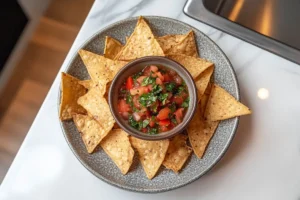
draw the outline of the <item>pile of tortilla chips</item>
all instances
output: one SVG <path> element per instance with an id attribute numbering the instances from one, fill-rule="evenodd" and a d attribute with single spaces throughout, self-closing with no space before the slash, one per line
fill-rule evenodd
<path id="1" fill-rule="evenodd" d="M 81 49 L 79 54 L 85 65 L 91 78 L 90 80 L 80 80 L 65 73 L 62 73 L 62 91 L 60 109 L 60 120 L 66 120 L 73 119 L 76 126 L 89 153 L 96 151 L 96 147 L 101 147 L 117 166 L 124 175 L 129 171 L 133 161 L 134 153 L 138 153 L 140 161 L 148 178 L 152 179 L 162 165 L 178 174 L 193 151 L 198 158 L 202 158 L 209 143 L 220 121 L 242 115 L 250 114 L 251 110 L 239 102 L 221 87 L 210 81 L 215 67 L 213 63 L 204 59 L 200 58 L 194 34 L 192 30 L 184 35 L 167 35 L 158 37 L 153 34 L 145 19 L 140 17 L 134 30 L 130 37 L 126 39 L 126 44 L 122 45 L 119 41 L 111 37 L 107 36 L 104 50 L 104 55 L 100 55 Z M 164 56 L 176 61 L 185 67 L 191 74 L 194 79 L 198 92 L 198 98 L 199 100 L 197 110 L 187 129 L 188 135 L 180 134 L 169 140 L 155 141 L 146 141 L 130 136 L 116 125 L 107 101 L 107 92 L 111 82 L 116 74 L 124 65 L 133 60 L 145 56 Z M 186 144 L 188 138 L 191 147 Z"/>

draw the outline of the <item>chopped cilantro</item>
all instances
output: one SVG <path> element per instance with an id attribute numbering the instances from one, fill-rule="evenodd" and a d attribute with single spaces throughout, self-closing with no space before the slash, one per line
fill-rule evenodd
<path id="1" fill-rule="evenodd" d="M 176 84 L 173 82 L 169 82 L 171 83 L 166 83 L 165 86 L 166 86 L 166 90 L 170 92 L 173 92 L 176 87 Z"/>
<path id="2" fill-rule="evenodd" d="M 140 84 L 143 86 L 145 86 L 153 84 L 156 82 L 156 78 L 151 77 L 151 75 L 143 79 L 142 83 Z"/>
<path id="3" fill-rule="evenodd" d="M 157 100 L 157 96 L 156 96 L 152 93 L 146 93 L 148 94 L 142 94 L 139 98 L 140 105 L 141 103 L 144 107 L 148 107 L 150 106 Z"/>
<path id="4" fill-rule="evenodd" d="M 164 106 L 166 103 L 166 101 L 168 97 L 168 93 L 163 93 L 165 94 L 160 94 L 158 97 L 158 98 L 163 104 Z"/>
<path id="5" fill-rule="evenodd" d="M 146 128 L 149 123 L 149 120 L 145 119 L 144 121 L 143 119 L 142 127 L 145 128 Z"/>
<path id="6" fill-rule="evenodd" d="M 176 110 L 176 105 L 174 101 L 169 107 L 172 113 L 174 113 Z"/>
<path id="7" fill-rule="evenodd" d="M 141 122 L 136 121 L 133 117 L 132 115 L 130 116 L 129 117 L 128 121 L 130 126 L 138 130 L 141 130 L 143 126 L 143 122 L 139 121 Z"/>
<path id="8" fill-rule="evenodd" d="M 162 87 L 159 85 L 154 85 L 152 91 L 150 91 L 154 94 L 158 94 L 162 91 Z"/>
<path id="9" fill-rule="evenodd" d="M 177 89 L 176 93 L 179 94 L 183 93 L 181 92 L 186 92 L 186 88 L 183 86 L 179 86 Z"/>
<path id="10" fill-rule="evenodd" d="M 142 72 L 138 72 L 140 73 L 137 73 L 132 76 L 133 80 L 135 80 L 141 76 L 142 74 Z"/>
<path id="11" fill-rule="evenodd" d="M 189 97 L 185 99 L 181 106 L 181 107 L 185 108 L 189 107 Z"/>
<path id="12" fill-rule="evenodd" d="M 121 94 L 126 94 L 127 90 L 123 88 L 120 90 Z"/>
<path id="13" fill-rule="evenodd" d="M 149 128 L 148 130 L 148 134 L 153 135 L 158 133 L 158 129 L 156 128 Z"/>
<path id="14" fill-rule="evenodd" d="M 173 124 L 177 125 L 177 120 L 174 118 L 171 119 L 171 120 Z"/>
<path id="15" fill-rule="evenodd" d="M 126 97 L 126 103 L 130 105 L 132 108 L 133 106 L 133 101 L 132 96 L 128 93 Z"/>

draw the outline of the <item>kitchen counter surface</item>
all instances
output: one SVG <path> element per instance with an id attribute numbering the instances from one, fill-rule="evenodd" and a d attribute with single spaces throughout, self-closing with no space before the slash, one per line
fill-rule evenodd
<path id="1" fill-rule="evenodd" d="M 221 47 L 232 63 L 238 77 L 242 100 L 247 105 L 253 110 L 253 114 L 241 118 L 239 128 L 232 144 L 223 159 L 207 174 L 198 180 L 182 188 L 159 194 L 144 194 L 129 192 L 116 188 L 101 181 L 84 168 L 72 153 L 62 133 L 58 118 L 58 105 L 59 75 L 55 80 L 32 126 L 0 188 L 0 199 L 4 200 L 23 199 L 21 200 L 62 199 L 109 199 L 113 200 L 122 199 L 164 200 L 169 199 L 207 199 L 211 200 L 218 199 L 228 200 L 241 199 L 255 199 L 274 200 L 289 199 L 300 200 L 300 75 L 300 66 L 233 37 L 188 17 L 182 12 L 186 0 L 155 0 L 151 1 L 125 0 L 121 1 L 113 0 L 96 0 L 69 53 L 60 70 L 64 72 L 69 61 L 83 43 L 96 32 L 109 24 L 128 17 L 143 15 L 156 15 L 174 18 L 190 24 L 206 34 Z"/>

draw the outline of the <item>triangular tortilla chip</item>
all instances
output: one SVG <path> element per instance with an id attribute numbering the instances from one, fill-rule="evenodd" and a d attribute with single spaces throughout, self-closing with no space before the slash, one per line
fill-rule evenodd
<path id="1" fill-rule="evenodd" d="M 166 35 L 158 38 L 157 40 L 162 48 L 165 54 L 182 54 L 195 57 L 198 57 L 198 53 L 193 31 L 191 31 L 184 35 Z"/>
<path id="2" fill-rule="evenodd" d="M 164 159 L 169 145 L 169 141 L 168 140 L 154 141 L 147 141 L 132 137 L 130 137 L 130 140 L 133 147 L 137 150 L 139 155 L 139 159 L 141 163 L 148 178 L 148 179 L 152 179 L 156 174 L 160 167 Z"/>
<path id="3" fill-rule="evenodd" d="M 195 83 L 197 90 L 198 101 L 200 101 L 200 100 L 206 89 L 208 84 L 210 81 L 211 75 L 212 75 L 214 70 L 214 66 L 212 66 L 208 68 L 204 71 L 196 78 Z"/>
<path id="4" fill-rule="evenodd" d="M 183 166 L 186 161 L 190 155 L 193 149 L 186 145 L 186 141 L 188 137 L 185 135 L 179 134 L 170 140 L 170 143 L 168 148 L 167 153 L 163 162 L 163 165 L 167 168 L 172 170 L 177 173 L 179 172 L 179 171 Z"/>
<path id="5" fill-rule="evenodd" d="M 103 56 L 95 54 L 91 52 L 82 49 L 78 52 L 81 57 L 88 71 L 91 78 L 98 87 L 99 91 L 100 89 L 101 96 L 103 96 L 106 90 L 106 86 L 108 82 L 112 81 L 117 72 L 128 62 L 118 61 L 112 60 Z"/>
<path id="6" fill-rule="evenodd" d="M 215 121 L 227 119 L 243 115 L 251 114 L 251 110 L 247 107 L 241 103 L 239 102 L 225 90 L 219 86 L 215 84 L 213 84 L 210 96 L 208 102 L 206 106 L 205 117 L 205 119 L 211 121 Z"/>
<path id="7" fill-rule="evenodd" d="M 111 37 L 107 36 L 106 37 L 105 44 L 104 55 L 105 57 L 110 59 L 114 59 L 116 56 L 121 50 L 123 46 L 122 45 L 119 41 Z"/>
<path id="8" fill-rule="evenodd" d="M 76 114 L 77 115 L 73 115 L 73 119 L 76 126 L 81 135 L 83 141 L 89 153 L 92 153 L 97 146 L 104 137 L 106 136 L 108 132 L 106 132 L 100 124 L 92 118 L 86 115 Z"/>
<path id="9" fill-rule="evenodd" d="M 164 56 L 164 55 L 163 51 L 152 32 L 146 21 L 141 17 L 138 20 L 137 24 L 132 34 L 129 38 L 126 44 L 119 54 L 117 55 L 116 59 L 119 60 L 125 60 L 127 61 L 146 56 Z"/>
<path id="10" fill-rule="evenodd" d="M 203 71 L 204 71 L 208 68 L 214 65 L 210 62 L 200 58 L 196 58 L 191 56 L 181 55 L 168 55 L 169 58 L 179 63 L 187 69 L 195 80 Z"/>
<path id="11" fill-rule="evenodd" d="M 211 121 L 205 121 L 202 119 L 199 107 L 198 106 L 196 112 L 189 125 L 188 126 L 187 130 L 190 143 L 192 146 L 194 152 L 198 158 L 202 158 L 206 149 L 206 148 L 216 129 L 219 123 L 218 121 L 213 122 Z"/>
<path id="12" fill-rule="evenodd" d="M 106 133 L 110 131 L 114 125 L 115 122 L 113 117 L 110 111 L 109 105 L 108 104 L 104 97 L 101 96 L 100 91 L 97 87 L 93 87 L 83 96 L 78 99 L 78 104 L 79 104 L 88 111 L 88 113 L 92 115 L 95 120 L 102 126 Z"/>
<path id="13" fill-rule="evenodd" d="M 201 118 L 204 119 L 204 115 L 207 103 L 210 95 L 211 87 L 212 84 L 210 83 L 209 82 L 205 91 L 200 100 L 199 104 L 200 108 Z"/>
<path id="14" fill-rule="evenodd" d="M 91 80 L 81 80 L 83 81 L 79 81 L 78 83 L 83 86 L 87 89 L 89 90 L 90 89 L 93 87 L 94 87 L 94 82 Z"/>
<path id="15" fill-rule="evenodd" d="M 77 100 L 78 98 L 86 93 L 86 89 L 81 85 L 79 83 L 80 80 L 70 75 L 63 72 L 61 74 L 61 99 L 60 110 L 59 117 L 60 115 L 60 120 L 65 120 L 72 119 L 72 115 L 76 113 L 85 114 L 86 112 L 83 107 L 77 104 Z"/>
<path id="16" fill-rule="evenodd" d="M 115 129 L 110 131 L 108 135 L 104 138 L 100 144 L 103 149 L 109 156 L 114 162 L 120 170 L 121 170 L 122 174 L 126 174 L 129 170 L 133 160 L 134 155 L 134 151 L 130 144 L 128 134 L 121 129 Z"/>

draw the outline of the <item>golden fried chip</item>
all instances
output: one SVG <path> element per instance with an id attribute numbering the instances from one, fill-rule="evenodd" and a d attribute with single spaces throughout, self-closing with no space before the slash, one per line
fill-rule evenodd
<path id="1" fill-rule="evenodd" d="M 79 84 L 83 86 L 87 89 L 91 89 L 93 86 L 94 88 L 94 84 L 92 80 L 82 80 L 78 82 Z"/>
<path id="2" fill-rule="evenodd" d="M 214 65 L 210 62 L 200 58 L 196 58 L 191 56 L 181 55 L 168 55 L 167 57 L 179 63 L 185 67 L 190 73 L 195 80 L 203 71 L 204 71 L 208 68 Z"/>
<path id="3" fill-rule="evenodd" d="M 212 66 L 208 68 L 204 71 L 196 78 L 195 83 L 197 90 L 198 101 L 200 101 L 200 100 L 206 89 L 208 84 L 210 81 L 211 75 L 212 75 L 214 70 L 214 66 Z"/>
<path id="4" fill-rule="evenodd" d="M 104 55 L 105 57 L 110 59 L 114 59 L 116 56 L 121 50 L 123 46 L 122 45 L 119 41 L 111 37 L 107 36 L 106 37 L 105 44 Z"/>
<path id="5" fill-rule="evenodd" d="M 156 40 L 150 28 L 146 22 L 142 17 L 140 17 L 135 28 L 133 33 L 132 34 L 129 38 L 126 44 L 119 54 L 117 55 L 116 59 L 119 60 L 127 60 L 127 61 L 146 56 L 164 56 L 164 54 L 162 49 L 159 44 Z"/>
<path id="6" fill-rule="evenodd" d="M 103 96 L 106 90 L 106 86 L 108 82 L 112 81 L 115 75 L 127 62 L 122 61 L 118 61 L 112 60 L 103 56 L 95 54 L 91 52 L 81 49 L 79 53 L 85 65 L 86 66 L 90 76 L 93 81 L 98 87 L 99 91 L 100 89 L 101 96 Z"/>
<path id="7" fill-rule="evenodd" d="M 83 107 L 77 104 L 77 100 L 78 98 L 86 93 L 86 89 L 81 85 L 79 83 L 80 80 L 70 75 L 63 72 L 61 74 L 61 91 L 62 89 L 61 98 L 60 110 L 59 117 L 60 115 L 60 120 L 65 120 L 72 119 L 72 115 L 76 113 L 83 114 L 87 113 L 86 112 Z"/>
<path id="8" fill-rule="evenodd" d="M 153 141 L 147 141 L 132 137 L 130 137 L 130 140 L 132 145 L 137 151 L 139 155 L 139 159 L 141 163 L 148 178 L 148 179 L 152 179 L 155 176 L 161 165 L 164 160 L 169 144 L 169 140 Z"/>
<path id="9" fill-rule="evenodd" d="M 178 54 L 182 54 L 195 57 L 198 57 L 197 47 L 196 44 L 193 31 L 191 31 L 184 35 L 166 35 L 158 38 L 157 40 L 161 46 L 165 54 L 171 54 L 173 55 Z"/>
<path id="10" fill-rule="evenodd" d="M 247 107 L 241 103 L 239 102 L 225 90 L 219 86 L 215 84 L 213 84 L 210 96 L 206 106 L 205 117 L 205 119 L 211 121 L 215 121 L 227 119 L 243 115 L 251 114 L 251 110 Z"/>
<path id="11" fill-rule="evenodd" d="M 200 111 L 202 119 L 204 119 L 204 115 L 208 99 L 210 95 L 212 84 L 210 83 L 208 83 L 207 87 L 204 93 L 201 98 L 199 103 L 200 107 Z"/>
<path id="12" fill-rule="evenodd" d="M 100 124 L 92 118 L 86 115 L 76 114 L 77 115 L 73 115 L 73 119 L 76 126 L 81 135 L 83 141 L 89 153 L 92 153 L 97 146 L 104 137 L 106 136 L 108 132 L 106 132 Z"/>
<path id="13" fill-rule="evenodd" d="M 189 157 L 192 150 L 189 146 L 186 145 L 186 141 L 188 137 L 185 135 L 179 134 L 170 140 L 170 143 L 168 148 L 167 153 L 163 162 L 163 165 L 167 168 L 172 170 L 177 173 L 178 173 L 180 169 L 181 169 L 188 158 Z"/>
<path id="14" fill-rule="evenodd" d="M 106 133 L 110 131 L 113 127 L 115 122 L 113 117 L 110 111 L 109 105 L 108 104 L 104 97 L 102 97 L 100 91 L 97 87 L 93 87 L 83 96 L 78 99 L 78 104 L 80 105 L 88 111 L 93 117 L 103 128 L 105 132 Z"/>
<path id="15" fill-rule="evenodd" d="M 104 138 L 100 144 L 103 149 L 109 156 L 121 171 L 123 173 L 121 174 L 126 174 L 129 170 L 133 160 L 134 155 L 134 151 L 130 144 L 128 134 L 121 129 L 115 129 L 110 131 L 108 135 Z"/>
<path id="16" fill-rule="evenodd" d="M 196 112 L 189 125 L 188 126 L 187 130 L 190 143 L 192 146 L 194 152 L 198 158 L 202 158 L 206 149 L 206 148 L 216 129 L 219 123 L 218 121 L 213 122 L 211 121 L 205 121 L 202 119 L 199 107 L 198 106 Z"/>

